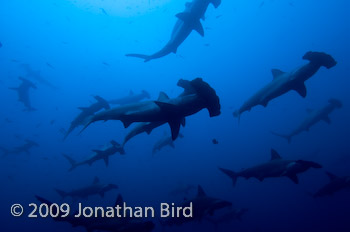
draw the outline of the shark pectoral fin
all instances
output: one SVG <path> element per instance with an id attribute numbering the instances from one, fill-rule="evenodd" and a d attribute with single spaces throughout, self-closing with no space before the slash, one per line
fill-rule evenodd
<path id="1" fill-rule="evenodd" d="M 128 128 L 133 122 L 134 121 L 131 121 L 126 118 L 119 120 L 123 123 L 124 127 L 124 128 Z"/>
<path id="2" fill-rule="evenodd" d="M 285 72 L 282 71 L 278 69 L 272 69 L 271 71 L 273 76 L 273 80 L 274 79 L 284 74 Z"/>
<path id="3" fill-rule="evenodd" d="M 179 120 L 173 120 L 168 122 L 170 126 L 172 135 L 172 140 L 174 141 L 178 136 L 180 128 L 181 123 L 181 119 Z"/>
<path id="4" fill-rule="evenodd" d="M 329 116 L 324 117 L 322 120 L 324 120 L 327 124 L 331 124 L 331 120 L 330 120 Z"/>
<path id="5" fill-rule="evenodd" d="M 104 159 L 106 166 L 107 167 L 108 167 L 109 161 L 108 157 L 107 155 Z"/>
<path id="6" fill-rule="evenodd" d="M 298 184 L 299 182 L 298 178 L 296 174 L 290 174 L 286 176 L 291 179 L 295 184 Z"/>
<path id="7" fill-rule="evenodd" d="M 261 182 L 265 179 L 264 178 L 263 176 L 257 176 L 259 177 L 255 177 Z"/>
<path id="8" fill-rule="evenodd" d="M 304 83 L 302 83 L 297 85 L 296 85 L 294 89 L 297 93 L 298 92 L 301 97 L 305 98 L 307 94 L 307 92 L 306 87 Z"/>
<path id="9" fill-rule="evenodd" d="M 175 54 L 177 53 L 177 47 L 173 49 L 175 50 L 171 51 Z"/>
<path id="10" fill-rule="evenodd" d="M 202 25 L 200 21 L 198 20 L 194 25 L 194 30 L 198 32 L 203 38 L 204 36 L 204 30 Z"/>

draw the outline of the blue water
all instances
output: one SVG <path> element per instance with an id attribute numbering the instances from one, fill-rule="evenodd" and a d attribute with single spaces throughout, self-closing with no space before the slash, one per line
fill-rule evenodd
<path id="1" fill-rule="evenodd" d="M 76 204 L 71 198 L 62 200 L 53 188 L 68 190 L 89 185 L 97 175 L 103 183 L 115 183 L 120 190 L 108 192 L 105 197 L 95 196 L 81 200 L 85 204 L 106 206 L 114 204 L 117 194 L 121 193 L 129 205 L 156 206 L 161 202 L 182 202 L 185 195 L 170 196 L 169 192 L 181 184 L 201 185 L 209 196 L 231 201 L 234 207 L 250 209 L 241 219 L 215 227 L 206 220 L 164 229 L 168 231 L 338 231 L 350 231 L 350 208 L 349 191 L 341 191 L 330 197 L 314 199 L 309 196 L 329 181 L 324 171 L 329 171 L 339 176 L 349 175 L 350 157 L 350 107 L 349 82 L 350 68 L 350 2 L 346 0 L 331 1 L 327 0 L 269 0 L 233 1 L 223 0 L 217 9 L 210 5 L 203 23 L 205 38 L 193 31 L 176 53 L 146 63 L 136 58 L 124 57 L 128 53 L 152 54 L 166 44 L 176 20 L 174 15 L 184 10 L 185 0 L 77 0 L 73 1 L 41 0 L 32 1 L 16 0 L 4 1 L 0 3 L 0 95 L 1 103 L 0 126 L 0 147 L 12 148 L 23 144 L 25 139 L 35 140 L 41 147 L 34 147 L 29 154 L 24 153 L 2 157 L 0 167 L 1 231 L 84 231 L 82 227 L 74 228 L 67 223 L 56 222 L 49 218 L 43 219 L 27 218 L 30 202 L 40 203 L 33 196 L 40 195 L 54 202 Z M 175 141 L 175 150 L 168 146 L 152 157 L 152 147 L 164 134 L 170 132 L 168 125 L 155 129 L 151 135 L 141 134 L 125 145 L 126 156 L 113 155 L 108 168 L 103 161 L 68 172 L 69 164 L 61 154 L 68 154 L 76 160 L 83 160 L 92 154 L 92 149 L 99 149 L 113 139 L 121 143 L 128 130 L 119 121 L 97 122 L 79 135 L 80 126 L 63 142 L 61 128 L 67 129 L 80 110 L 76 108 L 94 103 L 93 94 L 109 99 L 127 96 L 130 90 L 136 93 L 147 90 L 155 100 L 161 90 L 174 98 L 183 91 L 175 85 L 180 78 L 191 80 L 200 76 L 216 90 L 222 107 L 220 116 L 211 118 L 205 109 L 187 118 L 186 127 L 180 129 L 184 137 Z M 271 68 L 289 71 L 306 63 L 301 57 L 309 50 L 326 52 L 335 58 L 338 64 L 332 69 L 321 68 L 306 84 L 308 96 L 304 99 L 292 91 L 271 101 L 267 107 L 258 106 L 242 114 L 240 122 L 231 115 L 246 99 L 272 80 Z M 270 160 L 270 148 L 276 149 L 283 158 L 311 160 L 322 164 L 323 170 L 313 169 L 299 175 L 300 184 L 296 185 L 287 178 L 266 179 L 262 182 L 255 179 L 239 179 L 236 186 L 232 187 L 230 179 L 216 168 L 223 167 L 238 171 Z M 343 101 L 343 108 L 337 109 L 330 115 L 331 126 L 321 121 L 309 130 L 294 137 L 291 144 L 271 134 L 270 131 L 290 132 L 307 116 L 306 108 L 318 109 L 325 105 L 330 97 Z M 25 113 L 23 104 L 17 101 L 17 93 L 8 88 L 20 85 L 18 77 L 27 75 L 21 64 L 28 64 L 56 88 L 52 88 L 34 79 L 37 89 L 30 91 L 31 104 L 37 111 Z M 25 206 L 25 215 L 17 218 L 10 215 L 10 206 L 18 202 Z M 155 218 L 156 231 L 164 231 Z M 214 138 L 220 142 L 216 146 L 211 142 Z M 192 191 L 187 198 L 194 197 L 196 191 Z"/>

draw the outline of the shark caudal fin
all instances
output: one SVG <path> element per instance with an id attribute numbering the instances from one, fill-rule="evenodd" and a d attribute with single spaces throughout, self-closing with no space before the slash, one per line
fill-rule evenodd
<path id="1" fill-rule="evenodd" d="M 234 187 L 235 186 L 237 181 L 237 179 L 239 175 L 235 172 L 227 169 L 221 168 L 219 166 L 219 170 L 221 170 L 221 171 L 232 179 L 232 183 Z"/>
<path id="2" fill-rule="evenodd" d="M 140 54 L 127 54 L 124 56 L 130 57 L 134 57 L 144 59 L 144 62 L 148 62 L 148 61 L 152 60 L 152 57 L 148 55 Z"/>
<path id="3" fill-rule="evenodd" d="M 76 161 L 67 155 L 65 154 L 63 154 L 63 155 L 68 161 L 71 165 L 70 169 L 68 170 L 71 171 L 77 167 L 78 165 Z"/>
<path id="4" fill-rule="evenodd" d="M 62 198 L 63 199 L 69 195 L 67 193 L 63 191 L 58 189 L 54 189 Z"/>
<path id="5" fill-rule="evenodd" d="M 283 138 L 287 140 L 290 145 L 291 141 L 292 136 L 291 135 L 287 135 L 281 134 L 271 131 L 270 130 L 271 134 L 272 134 L 279 137 Z"/>
<path id="6" fill-rule="evenodd" d="M 329 69 L 335 66 L 337 63 L 332 56 L 327 54 L 323 52 L 314 52 L 310 51 L 306 53 L 305 54 L 302 58 L 305 60 L 309 60 L 311 64 L 312 63 L 322 66 L 327 67 L 325 68 Z"/>

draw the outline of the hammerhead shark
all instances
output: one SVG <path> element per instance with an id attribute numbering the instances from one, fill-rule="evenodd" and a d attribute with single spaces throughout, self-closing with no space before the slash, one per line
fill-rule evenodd
<path id="1" fill-rule="evenodd" d="M 192 201 L 193 207 L 193 217 L 186 217 L 182 216 L 178 217 L 174 217 L 164 221 L 159 222 L 164 226 L 182 225 L 182 224 L 193 221 L 200 221 L 206 217 L 208 216 L 212 216 L 215 212 L 215 211 L 232 206 L 231 202 L 211 197 L 206 194 L 201 186 L 199 184 L 198 189 L 197 196 L 194 198 L 189 200 L 185 200 L 183 204 L 180 206 L 184 207 L 188 207 Z"/>
<path id="2" fill-rule="evenodd" d="M 97 102 L 93 104 L 88 107 L 78 107 L 81 111 L 79 115 L 72 121 L 70 127 L 66 133 L 64 137 L 65 140 L 71 132 L 77 127 L 81 125 L 85 125 L 86 121 L 88 121 L 90 117 L 94 115 L 94 114 L 102 109 L 110 109 L 109 103 L 106 100 L 99 96 L 94 96 Z"/>
<path id="3" fill-rule="evenodd" d="M 90 120 L 83 129 L 87 128 L 90 124 L 97 121 L 118 120 L 122 121 L 126 129 L 131 124 L 135 122 L 167 122 L 170 126 L 173 140 L 175 140 L 179 134 L 180 126 L 183 122 L 184 118 L 196 113 L 205 108 L 208 110 L 210 118 L 212 117 L 220 115 L 220 104 L 218 96 L 216 94 L 215 90 L 200 78 L 196 78 L 195 80 L 189 81 L 181 79 L 178 82 L 178 86 L 184 88 L 184 92 L 176 98 L 170 99 L 166 102 L 156 101 L 148 101 L 125 105 L 98 113 L 90 118 Z"/>
<path id="4" fill-rule="evenodd" d="M 163 125 L 167 123 L 166 121 L 160 121 L 158 122 L 140 122 L 130 131 L 128 133 L 125 137 L 124 139 L 123 146 L 132 138 L 139 134 L 146 132 L 148 134 L 150 134 L 153 130 L 154 129 Z M 167 102 L 169 101 L 169 97 L 163 92 L 161 92 L 160 91 L 159 96 L 157 101 L 163 102 Z M 181 123 L 182 126 L 185 126 L 185 118 L 183 118 L 183 120 Z"/>
<path id="5" fill-rule="evenodd" d="M 68 192 L 57 189 L 54 190 L 63 198 L 70 196 L 70 197 L 75 198 L 87 198 L 90 196 L 95 195 L 99 195 L 104 198 L 105 193 L 114 189 L 118 189 L 118 186 L 114 184 L 110 184 L 106 185 L 101 184 L 99 178 L 95 177 L 92 184 L 86 187 L 85 187 Z"/>
<path id="6" fill-rule="evenodd" d="M 22 102 L 26 108 L 25 111 L 35 111 L 36 109 L 31 106 L 29 95 L 29 91 L 31 88 L 36 89 L 37 89 L 36 85 L 32 82 L 22 77 L 19 77 L 19 81 L 20 80 L 23 82 L 18 86 L 20 87 L 10 88 L 9 89 L 17 91 L 18 95 L 18 101 Z"/>
<path id="7" fill-rule="evenodd" d="M 134 54 L 126 54 L 126 56 L 139 58 L 144 59 L 144 62 L 163 57 L 171 53 L 176 53 L 178 48 L 186 39 L 190 35 L 193 30 L 197 31 L 201 36 L 204 36 L 204 30 L 202 25 L 199 19 L 205 19 L 205 13 L 209 5 L 209 4 L 213 4 L 216 9 L 221 3 L 221 0 L 193 0 L 192 2 L 188 2 L 185 7 L 185 11 L 176 15 L 178 19 L 173 29 L 170 40 L 168 42 L 161 50 L 157 52 L 152 55 Z"/>
<path id="8" fill-rule="evenodd" d="M 24 152 L 25 153 L 30 154 L 30 149 L 34 147 L 38 147 L 39 145 L 39 144 L 31 140 L 27 139 L 26 141 L 25 139 L 25 144 L 22 145 L 9 150 L 10 149 L 8 149 L 1 147 L 0 146 L 0 150 L 5 154 L 3 155 L 15 154 L 19 154 Z"/>
<path id="9" fill-rule="evenodd" d="M 70 223 L 74 227 L 81 227 L 85 228 L 87 232 L 101 231 L 118 232 L 150 232 L 154 229 L 155 225 L 152 221 L 147 221 L 141 220 L 137 218 L 124 217 L 120 218 L 116 217 L 75 217 L 75 215 L 71 213 L 63 217 L 64 213 L 60 211 L 58 212 L 56 207 L 51 207 L 50 206 L 54 203 L 44 198 L 39 196 L 35 196 L 39 202 L 47 204 L 51 208 L 54 215 L 59 215 L 56 217 L 51 217 L 56 221 L 61 222 L 65 222 Z M 122 196 L 119 194 L 113 207 L 108 208 L 122 207 L 124 202 Z"/>
<path id="10" fill-rule="evenodd" d="M 318 110 L 313 110 L 309 109 L 308 111 L 309 115 L 300 123 L 298 127 L 290 133 L 288 134 L 281 134 L 273 132 L 270 132 L 273 134 L 280 137 L 287 139 L 288 143 L 292 142 L 291 141 L 292 137 L 299 134 L 304 131 L 309 131 L 310 127 L 311 127 L 318 122 L 323 120 L 324 121 L 330 125 L 331 121 L 329 117 L 329 115 L 334 109 L 343 107 L 342 106 L 342 104 L 339 100 L 335 99 L 330 99 L 327 105 L 322 108 Z"/>
<path id="11" fill-rule="evenodd" d="M 104 150 L 92 150 L 95 154 L 95 155 L 88 159 L 80 162 L 76 162 L 75 160 L 68 156 L 64 154 L 63 156 L 70 162 L 71 166 L 69 170 L 70 172 L 79 166 L 86 165 L 86 164 L 90 166 L 95 162 L 99 160 L 104 160 L 106 166 L 108 166 L 109 162 L 109 156 L 111 156 L 118 152 L 121 154 L 125 154 L 124 148 L 118 143 L 115 141 L 114 140 L 110 141 L 111 145 L 113 145 Z"/>
<path id="12" fill-rule="evenodd" d="M 335 66 L 337 63 L 331 56 L 325 53 L 321 52 L 315 52 L 309 51 L 301 58 L 310 62 L 301 67 L 293 71 L 289 72 L 284 72 L 280 70 L 276 69 L 272 69 L 273 81 L 272 81 L 247 100 L 240 108 L 233 113 L 234 117 L 240 118 L 241 114 L 246 111 L 250 111 L 252 107 L 259 105 L 266 107 L 269 101 L 282 95 L 294 89 L 301 96 L 305 98 L 307 94 L 306 86 L 305 86 L 304 82 L 310 78 L 323 66 L 329 69 Z"/>
<path id="13" fill-rule="evenodd" d="M 315 168 L 318 169 L 323 167 L 315 162 L 300 160 L 286 160 L 282 159 L 280 155 L 273 149 L 271 149 L 271 159 L 269 162 L 258 165 L 251 168 L 248 168 L 239 172 L 235 172 L 224 168 L 219 168 L 221 171 L 232 179 L 233 186 L 235 186 L 238 177 L 243 177 L 247 179 L 253 177 L 261 181 L 262 181 L 266 178 L 272 178 L 281 177 L 285 176 L 289 178 L 296 184 L 300 183 L 299 182 L 297 174 L 304 172 L 311 168 Z"/>
<path id="14" fill-rule="evenodd" d="M 40 71 L 34 70 L 32 68 L 29 64 L 21 64 L 21 67 L 25 70 L 26 74 L 26 77 L 30 79 L 34 79 L 35 80 L 42 84 L 47 86 L 54 90 L 55 90 L 58 88 L 55 86 L 50 82 L 41 76 Z"/>
<path id="15" fill-rule="evenodd" d="M 330 196 L 339 191 L 345 189 L 350 189 L 350 176 L 347 176 L 339 177 L 329 172 L 326 172 L 326 173 L 330 180 L 328 184 L 327 184 L 316 192 L 313 196 L 314 198 L 326 196 Z"/>
<path id="16" fill-rule="evenodd" d="M 125 105 L 127 104 L 139 102 L 143 100 L 144 99 L 150 99 L 150 95 L 147 91 L 143 90 L 141 93 L 137 94 L 134 94 L 131 90 L 129 96 L 127 96 L 122 98 L 111 100 L 109 102 L 110 104 Z"/>

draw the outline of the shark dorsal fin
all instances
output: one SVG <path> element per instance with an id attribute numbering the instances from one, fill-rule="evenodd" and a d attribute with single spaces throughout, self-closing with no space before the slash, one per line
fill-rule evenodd
<path id="1" fill-rule="evenodd" d="M 163 102 L 170 100 L 169 99 L 168 95 L 164 92 L 160 92 L 159 95 L 158 99 L 156 100 Z"/>
<path id="2" fill-rule="evenodd" d="M 114 146 L 120 146 L 120 144 L 114 140 L 111 140 L 110 143 Z"/>
<path id="3" fill-rule="evenodd" d="M 202 197 L 206 196 L 206 194 L 203 189 L 199 184 L 198 186 L 198 192 L 197 197 Z"/>
<path id="4" fill-rule="evenodd" d="M 100 182 L 98 177 L 95 177 L 93 181 L 93 184 L 98 184 Z"/>
<path id="5" fill-rule="evenodd" d="M 284 74 L 285 72 L 282 71 L 278 69 L 272 69 L 271 71 L 273 76 L 273 80 L 274 79 Z"/>
<path id="6" fill-rule="evenodd" d="M 115 204 L 116 207 L 118 205 L 121 206 L 123 205 L 123 199 L 121 194 L 118 194 Z"/>
<path id="7" fill-rule="evenodd" d="M 329 172 L 326 172 L 327 175 L 331 181 L 338 178 L 337 176 Z"/>
<path id="8" fill-rule="evenodd" d="M 271 160 L 274 160 L 281 159 L 281 157 L 277 152 L 276 150 L 272 149 L 271 150 Z"/>

